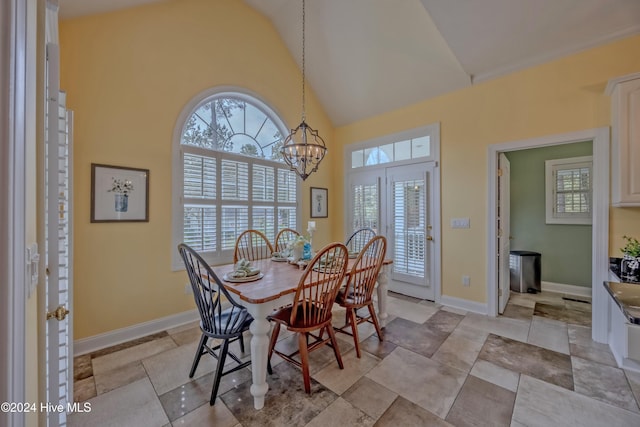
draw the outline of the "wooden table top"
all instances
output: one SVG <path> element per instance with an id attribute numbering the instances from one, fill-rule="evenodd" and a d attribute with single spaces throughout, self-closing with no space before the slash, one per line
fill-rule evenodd
<path id="1" fill-rule="evenodd" d="M 227 264 L 213 267 L 214 272 L 218 275 L 227 290 L 239 296 L 240 299 L 249 303 L 258 304 L 277 299 L 284 295 L 295 293 L 300 279 L 304 271 L 297 266 L 286 262 L 275 262 L 270 259 L 251 261 L 253 267 L 259 268 L 263 276 L 261 279 L 249 282 L 239 283 L 233 283 L 223 280 L 224 274 L 234 271 L 234 264 Z M 356 259 L 349 259 L 347 271 L 348 276 L 355 260 Z M 392 259 L 385 259 L 383 264 L 387 265 L 392 263 Z"/>

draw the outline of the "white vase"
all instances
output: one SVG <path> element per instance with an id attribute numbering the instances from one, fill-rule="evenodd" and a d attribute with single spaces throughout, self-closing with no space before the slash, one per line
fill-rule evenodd
<path id="1" fill-rule="evenodd" d="M 302 259 L 303 255 L 303 247 L 293 247 L 292 250 L 292 256 L 295 261 Z"/>

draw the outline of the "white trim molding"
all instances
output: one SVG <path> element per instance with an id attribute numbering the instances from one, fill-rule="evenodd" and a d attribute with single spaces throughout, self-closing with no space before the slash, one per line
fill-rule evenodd
<path id="1" fill-rule="evenodd" d="M 591 287 L 571 285 L 567 284 L 558 283 L 543 281 L 542 280 L 541 285 L 542 291 L 547 292 L 552 292 L 585 297 L 591 297 L 592 291 Z"/>
<path id="2" fill-rule="evenodd" d="M 592 339 L 597 342 L 606 343 L 608 331 L 608 317 L 607 294 L 602 284 L 608 278 L 609 258 L 609 161 L 610 132 L 608 127 L 604 127 L 524 140 L 495 144 L 488 147 L 487 154 L 488 171 L 487 236 L 487 302 L 489 315 L 497 317 L 498 311 L 497 239 L 492 237 L 497 235 L 497 157 L 499 153 L 534 148 L 586 141 L 593 141 L 593 191 L 592 244 Z"/>
<path id="3" fill-rule="evenodd" d="M 488 311 L 487 303 L 481 303 L 464 299 L 459 298 L 450 296 L 442 295 L 440 299 L 439 303 L 445 306 L 457 309 L 480 314 L 487 315 Z"/>
<path id="4" fill-rule="evenodd" d="M 74 357 L 85 354 L 129 341 L 197 321 L 200 319 L 198 311 L 194 309 L 146 322 L 111 331 L 90 337 L 81 339 L 74 341 L 73 347 L 74 351 Z"/>
<path id="5" fill-rule="evenodd" d="M 26 248 L 26 222 L 25 218 L 26 204 L 26 151 L 26 105 L 27 81 L 27 6 L 24 0 L 0 1 L 0 284 L 0 360 L 0 378 L 4 378 L 0 386 L 0 402 L 25 402 L 25 346 Z M 0 415 L 0 425 L 23 427 L 25 423 L 25 414 L 2 411 Z"/>

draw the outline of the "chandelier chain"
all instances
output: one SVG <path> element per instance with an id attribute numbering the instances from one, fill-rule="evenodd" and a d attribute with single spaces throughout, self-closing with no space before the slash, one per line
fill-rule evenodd
<path id="1" fill-rule="evenodd" d="M 305 9 L 305 0 L 302 0 L 302 120 L 304 123 L 306 118 L 305 105 L 306 101 L 305 96 L 305 32 L 306 34 L 305 27 L 306 16 Z"/>

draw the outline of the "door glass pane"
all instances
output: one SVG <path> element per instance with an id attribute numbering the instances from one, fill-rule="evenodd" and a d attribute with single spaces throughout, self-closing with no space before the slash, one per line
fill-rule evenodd
<path id="1" fill-rule="evenodd" d="M 395 241 L 393 259 L 394 259 L 393 268 L 394 272 L 420 277 L 424 276 L 426 249 L 425 245 L 426 217 L 425 213 L 426 203 L 425 180 L 393 181 L 393 203 L 394 213 L 393 217 L 394 227 L 394 237 Z"/>
<path id="2" fill-rule="evenodd" d="M 408 139 L 407 141 L 402 141 L 394 143 L 395 161 L 407 160 L 411 158 L 411 143 Z"/>
<path id="3" fill-rule="evenodd" d="M 352 168 L 356 168 L 361 167 L 364 165 L 364 151 L 362 150 L 352 151 Z"/>
<path id="4" fill-rule="evenodd" d="M 378 209 L 379 204 L 378 197 L 378 187 L 376 183 L 368 185 L 354 185 L 352 188 L 352 194 L 354 210 L 352 218 L 352 232 L 361 228 L 368 227 L 374 229 L 377 233 L 379 228 L 378 219 L 379 218 Z"/>
<path id="5" fill-rule="evenodd" d="M 412 139 L 412 158 L 427 157 L 430 155 L 430 136 L 426 136 L 418 138 Z"/>

